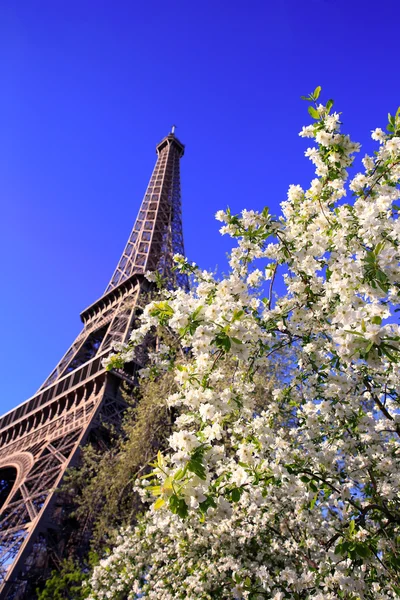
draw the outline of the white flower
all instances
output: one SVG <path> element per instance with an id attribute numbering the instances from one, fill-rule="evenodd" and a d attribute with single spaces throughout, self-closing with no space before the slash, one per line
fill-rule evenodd
<path id="1" fill-rule="evenodd" d="M 251 273 L 247 278 L 247 283 L 250 287 L 254 287 L 258 285 L 261 281 L 263 277 L 263 272 L 258 269 L 257 269 Z"/>
<path id="2" fill-rule="evenodd" d="M 156 272 L 146 271 L 145 275 L 144 275 L 146 279 L 150 282 L 154 282 L 157 280 L 157 276 Z"/>
<path id="3" fill-rule="evenodd" d="M 318 131 L 315 137 L 317 143 L 322 145 L 323 146 L 329 146 L 332 142 L 332 135 L 329 133 L 325 131 Z"/>
<path id="4" fill-rule="evenodd" d="M 378 141 L 381 143 L 383 143 L 386 139 L 387 136 L 386 135 L 381 128 L 376 128 L 376 129 L 372 131 L 371 136 L 373 140 Z"/>
<path id="5" fill-rule="evenodd" d="M 201 416 L 204 421 L 209 420 L 213 418 L 216 412 L 216 409 L 214 405 L 207 403 L 203 404 L 200 404 L 199 408 L 199 412 Z"/>
<path id="6" fill-rule="evenodd" d="M 190 452 L 195 448 L 201 444 L 194 433 L 186 430 L 185 430 L 175 432 L 170 436 L 169 441 L 172 448 L 176 450 L 182 450 Z"/>
<path id="7" fill-rule="evenodd" d="M 313 137 L 315 136 L 315 132 L 313 124 L 308 126 L 304 126 L 301 131 L 300 130 L 299 136 L 304 137 Z"/>
<path id="8" fill-rule="evenodd" d="M 290 202 L 294 202 L 302 200 L 304 193 L 303 189 L 298 185 L 291 185 L 289 186 L 288 195 L 288 199 Z"/>
<path id="9" fill-rule="evenodd" d="M 396 137 L 392 137 L 394 138 L 388 140 L 385 145 L 385 150 L 389 152 L 391 154 L 397 154 L 399 153 L 400 145 L 400 138 Z"/>
<path id="10" fill-rule="evenodd" d="M 219 210 L 215 215 L 216 220 L 224 222 L 227 222 L 228 218 L 225 212 L 221 210 Z"/>

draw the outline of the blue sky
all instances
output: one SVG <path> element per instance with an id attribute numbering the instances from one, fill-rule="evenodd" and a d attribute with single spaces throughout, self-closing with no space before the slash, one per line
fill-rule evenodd
<path id="1" fill-rule="evenodd" d="M 324 98 L 334 97 L 336 109 L 343 112 L 344 129 L 363 145 L 363 151 L 371 151 L 370 129 L 386 125 L 387 111 L 395 111 L 400 102 L 398 67 L 398 27 L 400 8 L 396 1 L 351 0 L 213 1 L 191 2 L 71 0 L 3 0 L 0 5 L 0 191 L 1 213 L 0 261 L 2 288 L 0 298 L 1 358 L 2 375 L 0 412 L 7 411 L 33 394 L 80 331 L 79 313 L 102 294 L 118 260 L 133 223 L 155 161 L 155 146 L 174 124 L 187 152 L 182 160 L 182 196 L 186 254 L 203 267 L 225 269 L 228 240 L 220 237 L 213 213 L 228 205 L 235 211 L 267 205 L 276 213 L 290 183 L 307 184 L 313 172 L 303 153 L 308 143 L 297 136 L 301 126 L 309 121 L 301 96 L 322 85 Z"/>

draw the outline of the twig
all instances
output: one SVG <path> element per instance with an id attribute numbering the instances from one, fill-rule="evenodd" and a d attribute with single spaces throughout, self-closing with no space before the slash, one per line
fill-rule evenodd
<path id="1" fill-rule="evenodd" d="M 274 282 L 278 266 L 278 263 L 276 263 L 273 269 L 273 271 L 269 288 L 269 292 L 268 309 L 269 310 L 271 309 L 272 299 L 272 295 Z"/>

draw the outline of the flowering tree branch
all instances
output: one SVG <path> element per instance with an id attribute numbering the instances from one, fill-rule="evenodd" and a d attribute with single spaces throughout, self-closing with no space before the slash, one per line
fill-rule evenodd
<path id="1" fill-rule="evenodd" d="M 124 363 L 145 337 L 160 328 L 173 332 L 176 346 L 163 343 L 142 374 L 174 369 L 178 391 L 166 400 L 169 406 L 179 406 L 181 411 L 169 441 L 169 451 L 157 456 L 151 475 L 137 482 L 137 490 L 150 507 L 136 528 L 123 534 L 116 550 L 93 572 L 91 600 L 101 600 L 121 594 L 167 600 L 177 599 L 286 598 L 322 600 L 346 599 L 389 600 L 400 597 L 398 572 L 400 568 L 400 454 L 398 444 L 400 421 L 399 385 L 400 331 L 395 311 L 400 299 L 400 223 L 396 201 L 400 198 L 400 109 L 389 117 L 388 134 L 377 128 L 371 135 L 380 144 L 375 156 L 362 158 L 364 171 L 348 179 L 358 145 L 341 132 L 340 114 L 332 111 L 333 101 L 320 105 L 320 87 L 306 98 L 313 121 L 299 133 L 316 144 L 304 152 L 315 166 L 315 176 L 307 190 L 291 184 L 280 217 L 244 209 L 240 216 L 220 210 L 215 217 L 223 223 L 221 231 L 237 242 L 230 255 L 230 273 L 220 280 L 178 255 L 175 267 L 193 278 L 192 291 L 166 292 L 165 299 L 148 304 L 129 343 L 108 360 L 109 369 Z M 272 399 L 259 410 L 256 398 L 267 382 L 263 376 L 270 360 L 278 355 L 292 367 L 273 390 Z M 282 267 L 286 289 L 271 303 L 277 268 Z"/>

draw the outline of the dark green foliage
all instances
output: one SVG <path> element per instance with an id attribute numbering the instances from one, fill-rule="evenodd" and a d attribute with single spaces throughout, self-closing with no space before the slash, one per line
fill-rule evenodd
<path id="1" fill-rule="evenodd" d="M 104 548 L 113 543 L 120 528 L 135 523 L 136 515 L 143 509 L 140 500 L 133 490 L 134 480 L 146 473 L 148 464 L 154 460 L 159 450 L 164 448 L 171 432 L 172 420 L 171 412 L 166 405 L 165 400 L 174 390 L 173 375 L 169 371 L 154 381 L 147 380 L 137 393 L 137 397 L 125 415 L 122 432 L 114 435 L 107 449 L 97 449 L 89 445 L 83 449 L 80 467 L 69 471 L 64 488 L 68 493 L 74 496 L 76 507 L 73 516 L 78 521 L 80 529 L 91 529 L 91 547 L 97 551 L 102 552 Z"/>
<path id="2" fill-rule="evenodd" d="M 80 566 L 71 559 L 66 559 L 62 561 L 59 570 L 54 570 L 47 581 L 43 590 L 37 590 L 38 600 L 83 600 L 88 597 L 89 590 L 84 584 L 89 575 L 83 572 Z"/>

